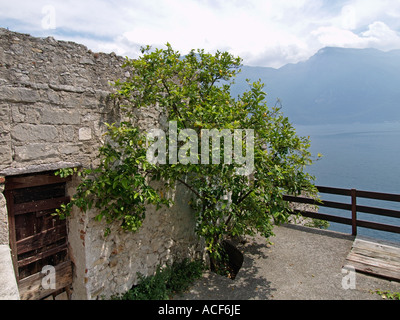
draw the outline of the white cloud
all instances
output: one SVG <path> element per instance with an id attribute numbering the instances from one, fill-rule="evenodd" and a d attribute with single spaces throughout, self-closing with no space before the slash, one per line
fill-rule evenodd
<path id="1" fill-rule="evenodd" d="M 345 29 L 352 30 L 356 28 L 357 22 L 357 12 L 354 6 L 350 5 L 344 5 L 341 11 L 341 23 L 343 28 Z"/>
<path id="2" fill-rule="evenodd" d="M 164 14 L 157 23 L 157 27 L 152 24 L 144 24 L 140 26 L 134 26 L 128 31 L 124 32 L 123 37 L 127 41 L 134 43 L 146 43 L 160 45 L 167 41 L 184 53 L 194 48 L 204 48 L 209 51 L 222 50 L 228 50 L 233 54 L 241 56 L 247 64 L 256 64 L 260 61 L 267 62 L 264 56 L 266 52 L 278 52 L 283 55 L 279 58 L 274 56 L 271 61 L 272 65 L 277 66 L 282 65 L 287 58 L 302 56 L 301 51 L 307 48 L 306 42 L 298 32 L 303 31 L 305 20 L 298 19 L 293 21 L 296 11 L 302 9 L 307 1 L 287 1 L 283 2 L 271 1 L 244 1 L 240 2 L 226 1 L 217 1 L 210 7 L 207 1 L 188 1 L 170 0 L 167 5 L 160 8 Z"/>
<path id="3" fill-rule="evenodd" d="M 400 48 L 400 35 L 396 32 L 388 27 L 384 22 L 379 21 L 375 21 L 375 22 L 369 25 L 368 30 L 362 33 L 361 35 L 363 39 L 367 40 L 368 44 L 367 46 L 373 47 L 375 46 L 381 49 L 386 50 L 396 49 Z"/>
<path id="4" fill-rule="evenodd" d="M 80 1 L 74 0 L 55 1 L 51 0 L 24 1 L 20 0 L 0 0 L 0 25 L 15 30 L 42 36 L 52 35 L 59 39 L 71 40 L 85 44 L 94 51 L 114 52 L 124 56 L 137 57 L 141 45 L 151 45 L 160 46 L 169 42 L 184 55 L 191 49 L 203 48 L 208 51 L 227 50 L 244 58 L 246 64 L 278 67 L 286 63 L 304 60 L 324 46 L 361 47 L 373 47 L 385 50 L 400 48 L 399 34 L 400 26 L 400 0 L 342 0 L 333 2 L 329 0 L 148 0 L 121 0 L 117 1 L 93 0 Z M 43 30 L 41 22 L 43 18 L 42 8 L 46 5 L 54 6 L 56 15 L 56 30 Z"/>
<path id="5" fill-rule="evenodd" d="M 314 36 L 318 39 L 319 43 L 323 46 L 328 46 L 349 47 L 353 46 L 358 47 L 362 46 L 360 42 L 362 42 L 362 39 L 351 31 L 332 26 L 327 27 L 321 27 L 311 33 Z"/>
<path id="6" fill-rule="evenodd" d="M 369 25 L 367 30 L 358 34 L 351 31 L 332 26 L 330 27 L 321 27 L 311 33 L 316 37 L 322 46 L 330 46 L 354 48 L 375 48 L 385 50 L 400 49 L 400 35 L 396 32 L 388 27 L 384 22 L 376 21 Z"/>

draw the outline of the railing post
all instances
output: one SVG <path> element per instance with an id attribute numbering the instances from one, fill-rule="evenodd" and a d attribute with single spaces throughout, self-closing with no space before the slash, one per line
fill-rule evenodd
<path id="1" fill-rule="evenodd" d="M 356 192 L 357 194 L 356 189 L 351 189 L 351 198 L 352 216 L 352 235 L 355 236 L 357 235 L 357 209 Z"/>

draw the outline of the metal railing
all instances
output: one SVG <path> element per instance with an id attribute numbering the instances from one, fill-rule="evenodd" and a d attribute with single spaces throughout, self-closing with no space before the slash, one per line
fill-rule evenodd
<path id="1" fill-rule="evenodd" d="M 348 196 L 350 201 L 346 203 L 342 202 L 330 201 L 322 200 L 318 201 L 310 198 L 300 196 L 296 197 L 288 195 L 284 195 L 284 200 L 294 203 L 298 203 L 311 205 L 315 205 L 319 207 L 325 207 L 339 209 L 351 212 L 351 218 L 311 211 L 294 210 L 294 214 L 300 214 L 305 217 L 329 221 L 352 226 L 352 235 L 357 235 L 357 227 L 361 227 L 395 233 L 400 233 L 400 226 L 386 224 L 358 219 L 357 213 L 361 212 L 381 216 L 396 218 L 400 218 L 400 211 L 389 209 L 359 205 L 357 203 L 357 198 L 364 198 L 387 201 L 398 202 L 400 203 L 400 194 L 394 194 L 364 191 L 353 189 L 346 189 L 329 187 L 317 186 L 319 193 L 346 196 Z"/>

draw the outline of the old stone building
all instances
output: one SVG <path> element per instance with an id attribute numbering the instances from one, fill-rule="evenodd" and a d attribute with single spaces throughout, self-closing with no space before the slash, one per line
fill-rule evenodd
<path id="1" fill-rule="evenodd" d="M 93 53 L 84 46 L 71 42 L 57 41 L 50 37 L 44 39 L 0 29 L 0 245 L 4 248 L 9 246 L 21 298 L 26 299 L 42 298 L 55 291 L 67 289 L 72 299 L 96 299 L 124 292 L 137 282 L 137 273 L 148 275 L 153 273 L 156 267 L 180 258 L 202 255 L 204 250 L 194 231 L 195 225 L 193 213 L 187 204 L 188 191 L 179 185 L 175 192 L 176 203 L 172 208 L 156 210 L 149 206 L 143 226 L 136 234 L 120 231 L 117 225 L 111 225 L 111 235 L 104 237 L 104 223 L 94 221 L 95 211 L 86 212 L 74 211 L 67 221 L 61 222 L 51 215 L 55 207 L 73 195 L 79 180 L 75 175 L 72 179 L 62 179 L 54 176 L 54 170 L 73 167 L 92 167 L 98 165 L 98 149 L 104 141 L 105 123 L 117 122 L 120 118 L 119 108 L 109 96 L 114 89 L 109 82 L 128 77 L 129 73 L 121 67 L 124 59 L 113 54 Z M 140 111 L 140 125 L 150 129 L 159 126 L 163 114 L 155 107 Z M 43 265 L 55 263 L 56 289 L 43 286 Z"/>

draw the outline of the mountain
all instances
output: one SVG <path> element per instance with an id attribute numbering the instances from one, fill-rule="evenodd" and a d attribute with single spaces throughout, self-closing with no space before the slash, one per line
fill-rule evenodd
<path id="1" fill-rule="evenodd" d="M 307 61 L 286 65 L 278 69 L 263 67 L 255 67 L 243 66 L 242 71 L 237 77 L 232 88 L 232 95 L 236 96 L 248 88 L 246 80 L 256 81 L 260 79 L 265 85 L 264 89 L 267 94 L 267 101 L 270 106 L 274 105 L 277 99 L 281 100 L 282 110 L 292 123 L 303 124 L 354 123 L 354 122 L 367 123 L 389 121 L 400 121 L 400 50 L 385 52 L 374 49 L 353 49 L 328 47 L 320 50 Z"/>

